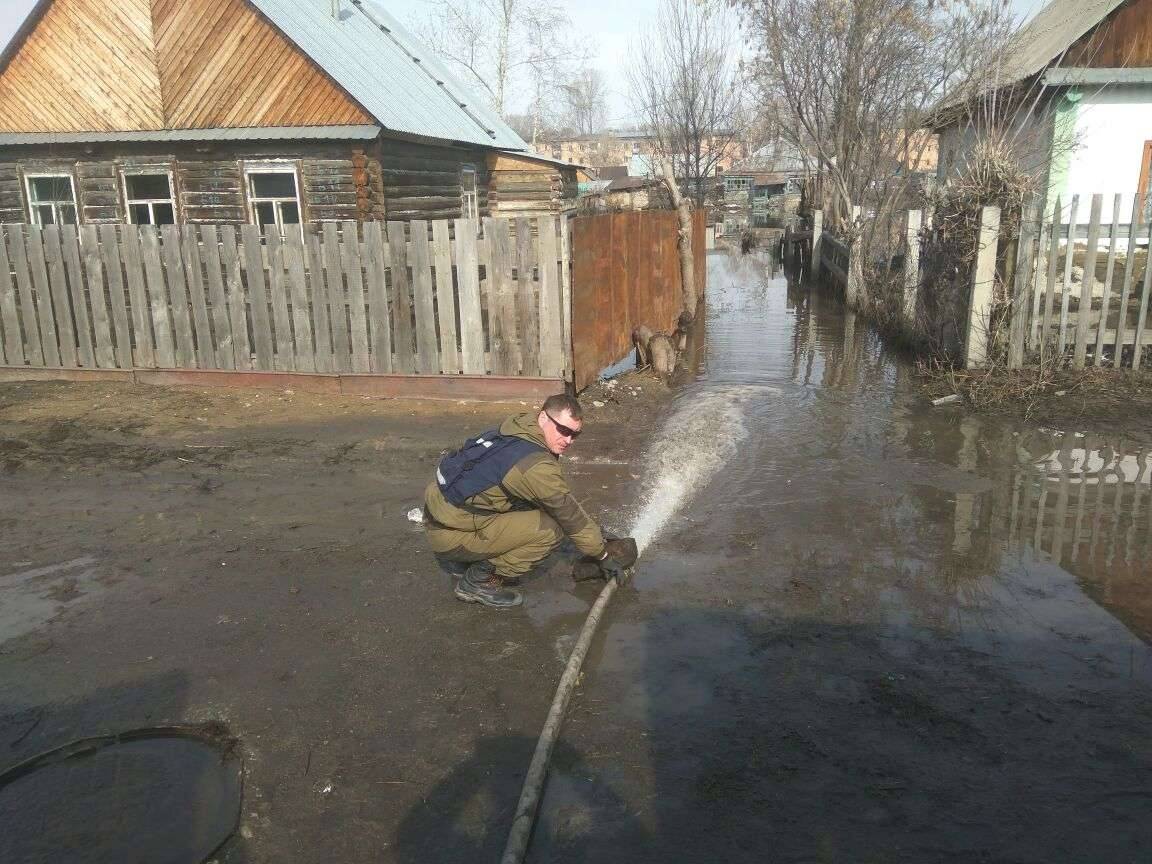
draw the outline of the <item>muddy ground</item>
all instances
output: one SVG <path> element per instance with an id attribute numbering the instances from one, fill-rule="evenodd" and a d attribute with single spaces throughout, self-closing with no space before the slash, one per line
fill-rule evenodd
<path id="1" fill-rule="evenodd" d="M 239 738 L 249 761 L 243 831 L 222 857 L 228 861 L 418 861 L 421 839 L 398 831 L 429 789 L 472 756 L 475 743 L 486 734 L 507 733 L 526 742 L 491 762 L 513 797 L 561 668 L 550 629 L 539 630 L 525 614 L 502 616 L 459 603 L 424 549 L 421 530 L 405 517 L 419 502 L 439 452 L 529 406 L 364 399 L 281 392 L 186 390 L 123 385 L 28 383 L 0 385 L 0 770 L 72 739 L 153 724 L 221 720 Z M 638 439 L 633 427 L 651 425 L 669 391 L 656 380 L 639 378 L 597 394 L 569 473 L 590 511 L 600 511 Z M 562 562 L 541 579 L 566 580 Z M 570 590 L 594 596 L 594 585 Z"/>

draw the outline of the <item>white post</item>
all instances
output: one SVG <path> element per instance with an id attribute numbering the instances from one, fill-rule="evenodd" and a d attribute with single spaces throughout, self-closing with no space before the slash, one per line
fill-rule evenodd
<path id="1" fill-rule="evenodd" d="M 813 213 L 813 223 L 811 245 L 810 276 L 818 279 L 820 271 L 820 244 L 823 227 L 823 214 L 822 210 L 815 210 Z"/>
<path id="2" fill-rule="evenodd" d="M 857 307 L 857 300 L 862 288 L 863 277 L 862 236 L 857 233 L 860 220 L 860 205 L 854 205 L 851 209 L 850 233 L 856 237 L 848 245 L 848 256 L 846 277 L 845 298 L 846 305 L 854 311 Z"/>
<path id="3" fill-rule="evenodd" d="M 906 250 L 904 260 L 904 321 L 910 333 L 915 333 L 919 280 L 919 268 L 921 244 L 920 234 L 923 221 L 923 210 L 909 210 L 907 214 L 906 231 Z"/>
<path id="4" fill-rule="evenodd" d="M 998 238 L 1001 212 L 998 206 L 983 207 L 976 251 L 977 255 L 970 295 L 967 335 L 965 342 L 965 368 L 978 368 L 986 365 L 994 285 Z"/>

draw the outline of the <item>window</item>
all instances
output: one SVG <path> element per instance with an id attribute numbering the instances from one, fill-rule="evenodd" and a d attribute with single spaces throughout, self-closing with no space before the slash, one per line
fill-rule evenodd
<path id="1" fill-rule="evenodd" d="M 477 183 L 475 169 L 471 167 L 464 167 L 461 172 L 462 218 L 469 219 L 474 219 L 478 217 Z"/>
<path id="2" fill-rule="evenodd" d="M 266 235 L 272 226 L 283 237 L 286 225 L 299 225 L 302 221 L 295 166 L 290 165 L 276 166 L 264 166 L 246 167 L 247 190 L 254 222 L 260 226 Z"/>
<path id="3" fill-rule="evenodd" d="M 725 178 L 725 187 L 727 192 L 747 191 L 751 186 L 751 178 L 747 177 L 737 177 L 729 176 Z"/>
<path id="4" fill-rule="evenodd" d="M 68 175 L 28 175 L 26 179 L 31 222 L 40 225 L 77 225 L 77 208 L 72 177 Z"/>
<path id="5" fill-rule="evenodd" d="M 129 224 L 146 225 L 166 225 L 175 223 L 175 207 L 170 173 L 132 173 L 123 175 L 125 200 L 128 220 Z"/>

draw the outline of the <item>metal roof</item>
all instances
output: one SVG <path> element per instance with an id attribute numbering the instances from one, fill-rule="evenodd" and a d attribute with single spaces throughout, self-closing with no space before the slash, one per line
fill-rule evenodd
<path id="1" fill-rule="evenodd" d="M 525 150 L 528 146 L 498 115 L 451 74 L 431 51 L 419 43 L 380 5 L 362 0 L 341 0 L 339 16 L 332 14 L 332 0 L 250 0 L 268 19 L 370 113 L 386 130 L 511 150 Z"/>
<path id="2" fill-rule="evenodd" d="M 119 142 L 167 142 L 244 140 L 249 141 L 296 140 L 373 140 L 381 133 L 380 127 L 373 125 L 347 125 L 341 126 L 215 128 L 145 131 L 90 132 L 0 133 L 0 145 L 22 145 Z"/>
<path id="3" fill-rule="evenodd" d="M 1051 0 L 1013 39 L 1012 48 L 1008 51 L 999 77 L 999 86 L 1006 86 L 1037 74 L 1062 55 L 1076 42 L 1127 0 Z"/>

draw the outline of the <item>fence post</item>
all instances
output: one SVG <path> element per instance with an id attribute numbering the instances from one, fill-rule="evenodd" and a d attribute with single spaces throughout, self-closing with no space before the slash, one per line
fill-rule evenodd
<path id="1" fill-rule="evenodd" d="M 810 276 L 818 279 L 820 271 L 820 243 L 823 230 L 823 210 L 815 210 L 813 213 L 813 223 L 811 245 Z"/>
<path id="2" fill-rule="evenodd" d="M 1032 282 L 1032 271 L 1034 260 L 1034 241 L 1038 231 L 1043 205 L 1041 199 L 1028 196 L 1022 204 L 1014 276 L 1014 286 L 1010 306 L 1010 329 L 1008 367 L 1014 369 L 1022 367 L 1028 327 L 1029 297 L 1029 287 Z"/>
<path id="3" fill-rule="evenodd" d="M 921 245 L 920 233 L 923 222 L 923 210 L 908 210 L 907 214 L 906 231 L 906 249 L 904 261 L 904 300 L 903 311 L 905 324 L 911 334 L 915 332 L 919 279 L 919 268 Z"/>
<path id="4" fill-rule="evenodd" d="M 976 251 L 977 255 L 970 296 L 967 332 L 965 343 L 965 368 L 979 368 L 986 364 L 996 268 L 997 245 L 1001 212 L 999 207 L 991 206 L 982 208 L 980 226 Z"/>

